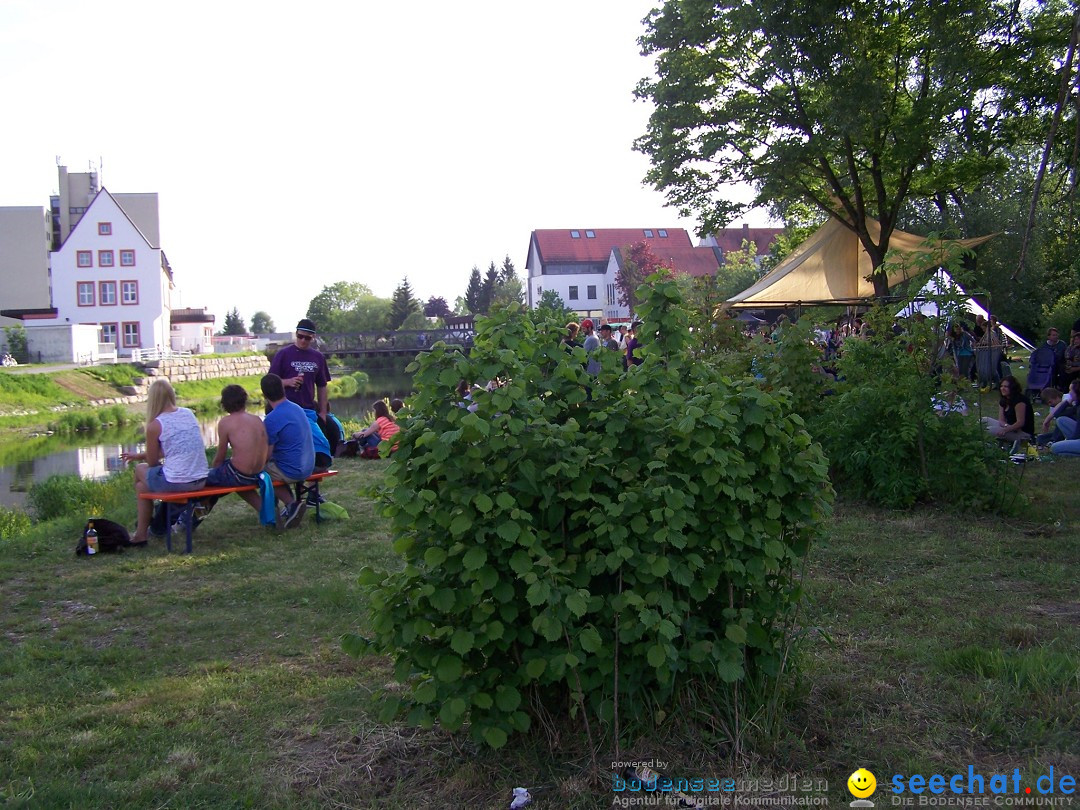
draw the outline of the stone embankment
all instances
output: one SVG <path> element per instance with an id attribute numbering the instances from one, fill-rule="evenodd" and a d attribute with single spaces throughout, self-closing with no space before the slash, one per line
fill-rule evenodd
<path id="1" fill-rule="evenodd" d="M 135 385 L 121 387 L 122 396 L 91 401 L 93 405 L 128 404 L 145 401 L 148 387 L 157 377 L 164 377 L 173 383 L 220 378 L 265 375 L 269 370 L 269 361 L 264 355 L 245 355 L 233 357 L 200 358 L 196 357 L 174 358 L 143 363 L 146 374 L 144 378 L 136 378 Z"/>

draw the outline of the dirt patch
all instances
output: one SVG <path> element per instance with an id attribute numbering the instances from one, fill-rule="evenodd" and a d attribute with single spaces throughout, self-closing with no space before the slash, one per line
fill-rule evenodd
<path id="1" fill-rule="evenodd" d="M 1053 602 L 1031 605 L 1028 609 L 1036 615 L 1074 624 L 1080 624 L 1080 602 Z"/>

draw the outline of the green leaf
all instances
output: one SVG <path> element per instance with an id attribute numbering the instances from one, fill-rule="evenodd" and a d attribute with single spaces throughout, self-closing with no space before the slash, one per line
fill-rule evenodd
<path id="1" fill-rule="evenodd" d="M 472 571 L 480 568 L 487 562 L 487 553 L 481 546 L 473 546 L 464 556 L 462 561 L 465 569 Z"/>
<path id="2" fill-rule="evenodd" d="M 516 506 L 517 502 L 513 496 L 506 492 L 499 492 L 495 499 L 498 506 L 504 510 L 508 510 Z"/>
<path id="3" fill-rule="evenodd" d="M 458 628 L 453 634 L 450 645 L 452 649 L 460 655 L 464 655 L 473 649 L 475 637 L 472 632 L 463 628 Z"/>
<path id="4" fill-rule="evenodd" d="M 498 709 L 504 712 L 512 712 L 521 704 L 521 696 L 517 688 L 500 686 L 496 689 L 495 703 Z"/>
<path id="5" fill-rule="evenodd" d="M 472 696 L 472 705 L 480 709 L 485 710 L 492 708 L 493 700 L 489 693 L 478 692 Z"/>
<path id="6" fill-rule="evenodd" d="M 577 617 L 582 617 L 588 610 L 587 592 L 583 594 L 580 590 L 570 594 L 566 599 L 566 607 Z"/>
<path id="7" fill-rule="evenodd" d="M 437 678 L 443 682 L 451 682 L 460 679 L 463 672 L 463 662 L 457 655 L 442 655 L 436 665 L 435 672 Z"/>
<path id="8" fill-rule="evenodd" d="M 506 743 L 508 738 L 506 732 L 500 728 L 492 726 L 488 726 L 483 729 L 482 736 L 485 742 L 493 749 L 501 749 Z"/>
<path id="9" fill-rule="evenodd" d="M 586 627 L 579 635 L 579 642 L 582 648 L 587 652 L 594 653 L 600 650 L 603 644 L 601 634 L 593 627 Z"/>
<path id="10" fill-rule="evenodd" d="M 529 678 L 534 680 L 540 677 L 548 665 L 546 659 L 537 657 L 530 660 L 526 663 L 525 670 L 526 674 Z"/>
<path id="11" fill-rule="evenodd" d="M 728 624 L 725 630 L 725 637 L 736 644 L 745 644 L 747 636 L 746 631 L 744 628 L 736 624 Z"/>
<path id="12" fill-rule="evenodd" d="M 667 652 L 663 645 L 656 644 L 649 648 L 647 655 L 647 661 L 651 667 L 658 668 L 664 665 L 667 660 Z"/>
<path id="13" fill-rule="evenodd" d="M 449 528 L 451 535 L 457 537 L 466 533 L 472 526 L 472 519 L 464 514 L 458 514 L 451 522 Z"/>
<path id="14" fill-rule="evenodd" d="M 434 702 L 437 696 L 437 687 L 433 681 L 427 680 L 420 684 L 413 692 L 413 699 L 418 703 L 427 705 Z"/>
<path id="15" fill-rule="evenodd" d="M 435 568 L 441 565 L 447 558 L 447 554 L 444 549 L 437 547 L 429 547 L 424 554 L 424 561 L 430 568 Z"/>
<path id="16" fill-rule="evenodd" d="M 363 586 L 377 585 L 385 581 L 385 576 L 368 566 L 365 566 L 360 569 L 357 578 L 358 583 Z"/>
<path id="17" fill-rule="evenodd" d="M 508 521 L 500 524 L 497 530 L 497 534 L 503 539 L 511 543 L 517 540 L 521 533 L 521 526 L 517 523 L 512 521 Z"/>
<path id="18" fill-rule="evenodd" d="M 371 642 L 367 639 L 359 635 L 350 633 L 342 635 L 342 649 L 349 655 L 353 657 L 359 657 L 368 653 L 371 649 Z"/>
<path id="19" fill-rule="evenodd" d="M 484 513 L 490 512 L 494 505 L 494 503 L 490 497 L 484 493 L 480 493 L 475 496 L 473 503 L 477 510 Z"/>
<path id="20" fill-rule="evenodd" d="M 437 591 L 429 597 L 430 603 L 438 610 L 445 613 L 451 611 L 455 604 L 456 598 L 455 591 L 448 588 L 444 588 Z"/>

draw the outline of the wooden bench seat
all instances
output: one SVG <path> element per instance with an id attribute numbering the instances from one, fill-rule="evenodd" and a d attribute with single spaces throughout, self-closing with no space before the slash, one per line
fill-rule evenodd
<path id="1" fill-rule="evenodd" d="M 186 530 L 186 553 L 192 553 L 192 537 L 194 526 L 194 511 L 198 501 L 208 497 L 218 497 L 233 493 L 249 491 L 257 491 L 258 487 L 251 485 L 230 487 L 207 487 L 202 489 L 180 492 L 147 492 L 139 495 L 140 499 L 163 502 L 166 507 L 166 549 L 171 552 L 171 534 L 173 524 L 178 520 L 183 520 Z M 319 484 L 324 479 L 338 474 L 337 469 L 314 473 L 303 481 L 290 485 L 282 481 L 273 481 L 274 487 L 295 486 L 295 499 L 300 501 L 312 496 L 315 502 L 316 522 L 322 520 L 319 508 Z"/>

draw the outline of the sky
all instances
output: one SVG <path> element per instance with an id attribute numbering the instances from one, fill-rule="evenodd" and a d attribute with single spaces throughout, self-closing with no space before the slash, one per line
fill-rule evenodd
<path id="1" fill-rule="evenodd" d="M 650 165 L 631 145 L 644 132 L 651 107 L 633 97 L 633 87 L 651 71 L 636 42 L 654 0 L 552 0 L 538 5 L 482 0 L 454 4 L 429 0 L 401 3 L 201 0 L 161 3 L 142 0 L 4 0 L 0 7 L 0 153 L 7 159 L 0 182 L 0 205 L 46 205 L 57 187 L 57 161 L 76 172 L 99 166 L 104 187 L 115 193 L 158 192 L 162 243 L 180 292 L 179 307 L 207 307 L 220 324 L 233 306 L 249 322 L 255 311 L 267 311 L 282 332 L 292 327 L 324 285 L 353 280 L 388 298 L 406 275 L 417 298 L 442 296 L 451 304 L 464 292 L 470 271 L 510 257 L 523 281 L 530 233 L 543 228 L 683 227 L 693 233 L 695 222 L 666 207 L 663 195 L 641 183 Z M 763 213 L 746 218 L 752 226 L 769 224 Z"/>

